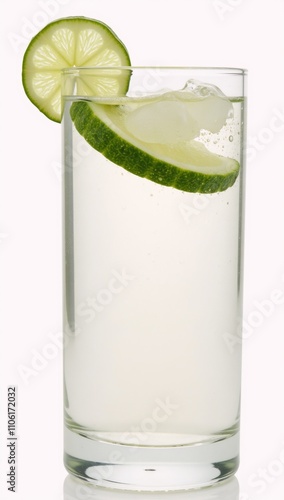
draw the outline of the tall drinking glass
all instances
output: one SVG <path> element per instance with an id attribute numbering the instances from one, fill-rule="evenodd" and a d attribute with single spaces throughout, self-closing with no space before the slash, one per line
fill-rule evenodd
<path id="1" fill-rule="evenodd" d="M 243 151 L 245 116 L 245 70 L 225 68 L 123 68 L 77 68 L 66 70 L 63 75 L 64 135 L 65 300 L 64 305 L 65 464 L 68 472 L 102 486 L 138 490 L 173 490 L 201 487 L 227 478 L 238 468 L 241 373 L 241 332 L 243 229 Z"/>

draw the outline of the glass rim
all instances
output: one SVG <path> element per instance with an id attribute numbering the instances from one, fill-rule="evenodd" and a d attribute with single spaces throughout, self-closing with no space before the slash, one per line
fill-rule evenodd
<path id="1" fill-rule="evenodd" d="M 145 66 L 146 65 L 138 66 L 87 66 L 83 67 L 79 66 L 67 67 L 62 69 L 61 72 L 64 75 L 70 75 L 75 74 L 79 72 L 83 72 L 99 70 L 107 70 L 111 71 L 118 70 L 126 70 L 130 71 L 137 70 L 152 70 L 175 71 L 196 71 L 212 73 L 218 74 L 220 75 L 243 76 L 247 75 L 248 70 L 244 68 L 232 67 L 224 67 L 218 66 L 214 67 L 198 66 L 159 66 L 155 65 Z"/>

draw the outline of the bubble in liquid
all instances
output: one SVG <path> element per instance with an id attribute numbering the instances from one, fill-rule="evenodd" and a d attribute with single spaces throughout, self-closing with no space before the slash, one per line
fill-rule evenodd
<path id="1" fill-rule="evenodd" d="M 233 142 L 233 137 L 231 134 L 229 137 L 229 141 L 232 142 Z"/>

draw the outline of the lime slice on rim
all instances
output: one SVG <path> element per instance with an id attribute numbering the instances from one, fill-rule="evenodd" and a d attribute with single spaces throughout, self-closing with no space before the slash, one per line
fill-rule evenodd
<path id="1" fill-rule="evenodd" d="M 236 160 L 212 153 L 201 142 L 193 141 L 176 145 L 154 144 L 145 143 L 132 135 L 126 128 L 120 106 L 103 105 L 81 100 L 73 103 L 70 110 L 71 117 L 77 130 L 93 148 L 100 152 L 108 159 L 132 173 L 150 180 L 162 185 L 173 187 L 180 190 L 190 192 L 211 193 L 223 191 L 232 186 L 237 178 L 240 166 Z"/>
<path id="2" fill-rule="evenodd" d="M 71 17 L 60 19 L 49 24 L 32 39 L 24 55 L 22 70 L 22 77 L 24 89 L 28 97 L 35 106 L 50 119 L 57 122 L 61 122 L 61 69 L 75 67 L 112 66 L 130 66 L 130 58 L 125 47 L 112 30 L 102 22 L 82 17 Z M 92 95 L 123 94 L 127 92 L 129 78 L 118 74 L 108 81 L 104 80 L 103 84 L 95 79 L 90 80 L 85 84 L 81 81 L 80 95 Z"/>

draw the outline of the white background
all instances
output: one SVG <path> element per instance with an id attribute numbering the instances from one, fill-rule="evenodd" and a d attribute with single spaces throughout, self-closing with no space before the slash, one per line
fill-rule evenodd
<path id="1" fill-rule="evenodd" d="M 4 500 L 12 498 L 13 493 L 7 491 L 7 386 L 18 386 L 18 402 L 17 491 L 14 495 L 20 500 L 63 500 L 63 482 L 66 475 L 62 462 L 62 350 L 60 346 L 61 332 L 61 221 L 60 126 L 46 119 L 27 99 L 21 86 L 21 64 L 23 55 L 30 38 L 46 24 L 59 17 L 83 15 L 99 19 L 110 25 L 127 46 L 134 65 L 244 66 L 249 72 L 249 98 L 244 315 L 245 327 L 243 370 L 241 465 L 237 475 L 240 491 L 239 500 L 280 500 L 284 492 L 284 361 L 283 357 L 284 291 L 284 170 L 283 160 L 284 110 L 283 94 L 284 90 L 284 0 L 278 0 L 96 0 L 13 0 L 2 5 L 1 26 L 1 134 L 0 229 L 1 295 L 0 462 L 0 495 Z M 19 371 L 23 366 L 32 369 L 32 359 L 42 353 L 49 343 L 54 347 L 49 351 L 53 359 L 40 358 L 37 369 L 25 380 Z"/>

